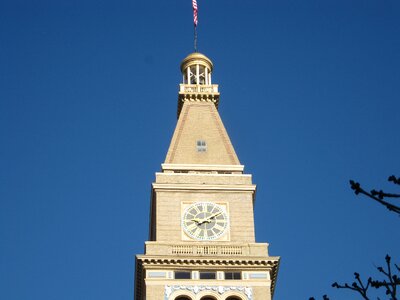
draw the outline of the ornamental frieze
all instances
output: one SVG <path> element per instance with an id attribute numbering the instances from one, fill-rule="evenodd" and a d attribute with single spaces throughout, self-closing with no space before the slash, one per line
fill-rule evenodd
<path id="1" fill-rule="evenodd" d="M 253 300 L 253 292 L 251 287 L 235 286 L 219 286 L 197 285 L 166 285 L 165 287 L 164 300 L 168 300 L 172 293 L 179 291 L 187 291 L 191 292 L 196 295 L 201 292 L 206 291 L 211 292 L 215 292 L 221 295 L 228 292 L 237 292 L 241 294 L 248 300 Z"/>

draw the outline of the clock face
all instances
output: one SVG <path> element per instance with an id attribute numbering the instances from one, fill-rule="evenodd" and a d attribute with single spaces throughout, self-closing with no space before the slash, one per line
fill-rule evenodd
<path id="1" fill-rule="evenodd" d="M 224 207 L 215 203 L 207 202 L 199 202 L 191 205 L 186 208 L 183 215 L 182 224 L 183 228 L 187 235 L 194 239 L 201 240 L 214 240 L 222 236 L 227 232 L 228 224 L 228 217 L 226 211 Z"/>

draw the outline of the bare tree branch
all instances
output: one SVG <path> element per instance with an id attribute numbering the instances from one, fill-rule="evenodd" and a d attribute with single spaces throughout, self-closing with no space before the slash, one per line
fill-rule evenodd
<path id="1" fill-rule="evenodd" d="M 341 284 L 336 282 L 332 284 L 332 287 L 339 289 L 347 289 L 357 293 L 365 300 L 370 300 L 368 293 L 370 292 L 370 287 L 377 289 L 381 288 L 385 291 L 385 295 L 389 296 L 388 300 L 400 300 L 397 297 L 398 286 L 400 289 L 400 265 L 393 263 L 392 267 L 391 256 L 386 255 L 385 259 L 386 263 L 386 267 L 376 267 L 379 273 L 383 274 L 384 278 L 380 280 L 374 280 L 370 276 L 366 282 L 361 279 L 360 274 L 356 272 L 354 274 L 355 280 L 351 285 L 347 283 Z M 355 192 L 356 195 L 363 194 L 383 205 L 390 211 L 394 212 L 400 215 L 400 207 L 384 199 L 386 198 L 400 198 L 400 194 L 386 193 L 383 191 L 371 190 L 371 192 L 365 191 L 357 181 L 350 180 L 351 189 Z M 397 185 L 400 185 L 400 177 L 396 177 L 392 175 L 388 178 L 388 182 L 392 182 Z M 323 295 L 323 300 L 329 300 L 328 295 Z M 316 300 L 312 296 L 309 300 Z M 399 273 L 393 275 L 393 271 Z M 377 296 L 377 300 L 381 300 L 381 298 Z"/>
<path id="2" fill-rule="evenodd" d="M 358 293 L 362 296 L 363 299 L 368 300 L 369 300 L 368 296 L 367 295 L 368 288 L 370 287 L 371 283 L 371 278 L 368 278 L 367 282 L 365 285 L 360 278 L 360 274 L 356 272 L 355 271 L 354 276 L 356 280 L 350 285 L 346 283 L 343 285 L 339 284 L 336 282 L 332 284 L 332 287 L 340 289 L 349 289 L 354 291 Z"/>
<path id="3" fill-rule="evenodd" d="M 350 180 L 350 184 L 352 191 L 353 189 L 356 195 L 363 194 L 372 199 L 383 205 L 389 210 L 394 212 L 400 215 L 400 206 L 394 204 L 384 200 L 386 198 L 400 198 L 400 194 L 386 193 L 383 191 L 372 190 L 371 192 L 368 192 L 361 187 L 360 183 Z M 393 175 L 388 178 L 388 182 L 392 182 L 396 184 L 400 184 L 400 178 L 397 178 Z"/>
<path id="4" fill-rule="evenodd" d="M 354 276 L 355 280 L 350 284 L 348 283 L 340 284 L 336 282 L 332 284 L 332 287 L 339 289 L 347 289 L 357 293 L 365 300 L 371 300 L 372 298 L 369 294 L 371 289 L 369 288 L 381 289 L 381 288 L 385 291 L 385 295 L 389 296 L 388 300 L 398 300 L 397 295 L 398 287 L 400 287 L 400 267 L 396 264 L 392 265 L 390 256 L 386 255 L 385 259 L 386 263 L 386 267 L 377 267 L 377 269 L 380 273 L 384 275 L 383 279 L 377 280 L 373 279 L 370 277 L 365 281 L 362 280 L 360 274 L 355 271 Z M 329 300 L 328 296 L 324 295 L 322 300 Z M 395 267 L 394 270 L 398 272 L 398 274 L 393 274 L 393 265 Z M 312 296 L 309 300 L 316 300 Z M 379 296 L 377 299 L 380 300 Z"/>
<path id="5" fill-rule="evenodd" d="M 323 300 L 330 300 L 327 295 L 323 295 Z M 309 300 L 316 300 L 314 299 L 316 298 L 313 297 L 309 298 Z"/>
<path id="6" fill-rule="evenodd" d="M 371 286 L 377 289 L 383 287 L 386 289 L 386 295 L 390 295 L 390 299 L 393 300 L 397 300 L 397 286 L 400 286 L 400 279 L 396 274 L 392 275 L 391 264 L 391 257 L 387 254 L 385 258 L 386 262 L 387 266 L 386 265 L 386 270 L 382 267 L 377 268 L 379 272 L 385 275 L 389 281 L 384 280 L 380 281 L 373 281 L 371 282 Z M 400 271 L 397 265 L 395 263 L 394 265 L 398 271 Z"/>
<path id="7" fill-rule="evenodd" d="M 400 177 L 397 178 L 393 175 L 391 175 L 388 179 L 389 182 L 392 182 L 396 184 L 400 185 Z"/>

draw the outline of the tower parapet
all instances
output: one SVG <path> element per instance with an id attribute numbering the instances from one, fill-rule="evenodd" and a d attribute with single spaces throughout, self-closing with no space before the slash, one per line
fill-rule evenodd
<path id="1" fill-rule="evenodd" d="M 210 59 L 201 53 L 196 52 L 187 56 L 181 63 L 181 70 L 183 78 L 179 91 L 178 98 L 178 119 L 184 102 L 211 102 L 215 104 L 216 108 L 218 108 L 220 94 L 218 91 L 218 84 L 212 84 L 213 63 Z"/>

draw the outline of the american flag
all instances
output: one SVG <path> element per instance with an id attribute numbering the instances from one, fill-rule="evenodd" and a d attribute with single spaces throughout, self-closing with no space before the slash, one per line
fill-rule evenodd
<path id="1" fill-rule="evenodd" d="M 196 0 L 192 0 L 193 12 L 194 21 L 194 25 L 197 26 L 198 22 L 198 11 L 197 2 Z"/>

